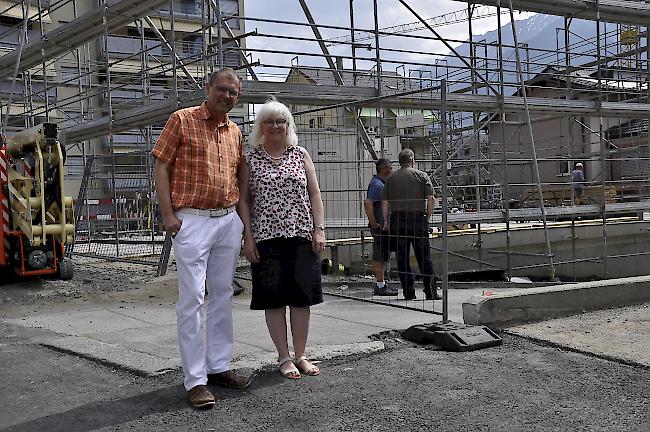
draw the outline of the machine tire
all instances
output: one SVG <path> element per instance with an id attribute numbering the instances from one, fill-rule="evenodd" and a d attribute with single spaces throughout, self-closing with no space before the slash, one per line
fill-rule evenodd
<path id="1" fill-rule="evenodd" d="M 73 266 L 73 262 L 69 259 L 62 259 L 58 264 L 58 275 L 59 279 L 64 280 L 69 280 L 73 278 L 74 269 Z"/>

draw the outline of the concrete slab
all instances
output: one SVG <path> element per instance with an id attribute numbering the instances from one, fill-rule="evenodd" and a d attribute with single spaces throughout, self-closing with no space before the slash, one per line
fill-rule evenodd
<path id="1" fill-rule="evenodd" d="M 474 296 L 462 305 L 464 322 L 468 324 L 481 324 L 497 329 L 528 322 L 537 321 L 580 313 L 585 311 L 638 304 L 650 301 L 650 276 L 639 276 L 634 277 L 533 288 L 503 292 L 496 292 L 490 295 Z"/>
<path id="2" fill-rule="evenodd" d="M 650 303 L 642 305 L 588 312 L 575 316 L 554 319 L 543 322 L 517 326 L 508 329 L 509 333 L 563 347 L 571 350 L 590 354 L 605 358 L 612 359 L 625 363 L 650 367 Z"/>
<path id="3" fill-rule="evenodd" d="M 149 353 L 130 349 L 120 345 L 110 344 L 87 337 L 77 336 L 68 336 L 49 340 L 41 345 L 65 352 L 71 353 L 106 364 L 139 374 L 153 376 L 162 374 L 177 369 L 181 359 L 172 359 L 153 355 Z"/>
<path id="4" fill-rule="evenodd" d="M 5 322 L 36 328 L 50 330 L 58 333 L 75 335 L 90 334 L 125 330 L 129 329 L 149 327 L 156 324 L 131 317 L 120 312 L 118 308 L 112 310 L 110 309 L 103 308 L 99 309 L 87 309 L 76 311 L 59 312 L 8 320 Z"/>
<path id="5" fill-rule="evenodd" d="M 111 345 L 120 347 L 137 352 L 143 352 L 157 357 L 171 359 L 177 359 L 180 365 L 180 357 L 176 334 L 176 325 L 154 326 L 144 328 L 138 328 L 114 332 L 98 333 L 87 335 L 87 337 Z"/>
<path id="6" fill-rule="evenodd" d="M 112 298 L 107 297 L 103 307 L 75 303 L 44 314 L 19 316 L 3 321 L 16 325 L 47 330 L 57 335 L 44 334 L 39 341 L 43 344 L 54 348 L 145 375 L 154 375 L 181 368 L 177 342 L 175 309 L 176 283 L 173 277 L 169 277 L 149 283 L 142 288 L 129 291 Z M 324 303 L 312 308 L 312 322 L 309 343 L 309 356 L 317 360 L 384 349 L 382 342 L 370 341 L 369 336 L 388 330 L 403 329 L 415 324 L 439 322 L 442 316 L 421 311 L 402 309 L 385 305 L 326 295 Z M 276 358 L 275 350 L 266 328 L 263 312 L 250 310 L 250 293 L 233 298 L 234 336 L 233 368 L 246 367 L 254 369 L 275 368 Z M 508 298 L 515 290 L 499 287 L 486 283 L 484 287 L 473 289 L 456 289 L 448 291 L 450 320 L 463 322 L 463 303 L 467 303 L 469 297 L 482 295 L 487 291 L 493 292 L 489 299 L 501 296 Z M 547 287 L 521 290 L 525 293 L 535 293 L 540 290 L 547 291 Z M 435 310 L 440 312 L 443 302 L 435 301 Z M 402 303 L 379 298 L 380 300 L 403 306 Z M 539 334 L 532 333 L 526 337 L 537 338 Z M 648 341 L 644 338 L 641 343 L 648 345 Z M 431 302 L 423 302 L 430 309 Z M 630 352 L 630 358 L 637 354 Z"/>
<path id="7" fill-rule="evenodd" d="M 40 315 L 7 319 L 2 322 L 54 332 L 59 336 L 44 335 L 40 341 L 42 345 L 144 375 L 156 375 L 180 368 L 180 356 L 177 341 L 175 308 L 173 304 L 155 305 L 137 302 L 126 305 L 108 304 L 102 308 L 77 306 L 71 310 L 61 310 Z M 309 344 L 309 356 L 317 361 L 339 356 L 372 352 L 383 349 L 383 343 L 369 340 L 369 336 L 388 330 L 402 329 L 418 323 L 440 321 L 439 316 L 421 312 L 326 296 L 326 301 L 312 309 L 311 330 Z M 255 369 L 275 366 L 277 354 L 267 331 L 263 312 L 250 310 L 250 296 L 244 295 L 233 298 L 233 312 L 235 343 L 233 349 L 233 367 L 249 367 Z"/>

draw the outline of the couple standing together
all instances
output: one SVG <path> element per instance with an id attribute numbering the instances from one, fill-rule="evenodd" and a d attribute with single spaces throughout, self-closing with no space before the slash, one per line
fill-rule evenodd
<path id="1" fill-rule="evenodd" d="M 224 68 L 212 73 L 206 85 L 206 101 L 199 106 L 178 110 L 170 116 L 151 153 L 156 160 L 154 171 L 158 198 L 166 232 L 171 235 L 178 269 L 179 297 L 176 308 L 178 336 L 185 387 L 189 401 L 195 408 L 211 408 L 216 401 L 206 384 L 214 384 L 232 388 L 246 388 L 251 381 L 230 371 L 233 343 L 232 300 L 232 282 L 244 235 L 243 253 L 251 263 L 253 291 L 250 309 L 264 310 L 268 329 L 279 356 L 279 371 L 285 378 L 296 379 L 304 375 L 318 375 L 321 371 L 305 357 L 311 306 L 322 302 L 319 254 L 325 247 L 324 210 L 313 162 L 305 148 L 299 147 L 293 117 L 286 106 L 274 100 L 265 103 L 257 115 L 250 137 L 251 151 L 244 155 L 242 132 L 227 116 L 238 100 L 241 89 L 240 79 L 232 69 Z M 289 353 L 286 316 L 289 307 L 294 356 Z M 204 341 L 202 330 L 203 300 L 207 300 L 206 336 Z"/>

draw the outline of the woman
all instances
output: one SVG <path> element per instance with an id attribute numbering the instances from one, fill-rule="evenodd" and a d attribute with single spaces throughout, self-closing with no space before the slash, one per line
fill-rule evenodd
<path id="1" fill-rule="evenodd" d="M 320 370 L 307 359 L 305 351 L 309 328 L 310 306 L 323 302 L 318 254 L 325 248 L 324 211 L 314 165 L 308 152 L 297 144 L 298 140 L 294 121 L 288 107 L 272 98 L 261 107 L 250 135 L 251 151 L 246 154 L 240 170 L 240 201 L 238 210 L 244 225 L 244 254 L 251 263 L 253 293 L 250 309 L 265 310 L 266 323 L 279 357 L 279 371 L 285 378 L 298 379 L 303 374 L 313 376 L 320 374 Z M 291 357 L 288 346 L 286 315 L 286 306 L 289 306 L 292 339 L 295 357 Z"/>

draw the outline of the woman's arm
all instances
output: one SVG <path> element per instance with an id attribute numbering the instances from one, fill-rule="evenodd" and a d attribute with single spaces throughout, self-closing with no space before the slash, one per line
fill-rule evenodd
<path id="1" fill-rule="evenodd" d="M 257 263 L 259 260 L 259 254 L 252 235 L 251 222 L 251 208 L 252 198 L 250 192 L 250 169 L 245 159 L 241 164 L 238 173 L 239 188 L 240 194 L 240 199 L 237 207 L 237 211 L 244 225 L 244 231 L 243 235 L 244 241 L 244 246 L 243 251 L 246 258 L 252 263 Z"/>
<path id="2" fill-rule="evenodd" d="M 304 159 L 304 163 L 307 180 L 307 187 L 310 199 L 314 227 L 313 238 L 313 248 L 314 252 L 318 253 L 324 250 L 325 246 L 324 215 L 324 208 L 313 162 L 307 150 L 302 148 Z"/>

